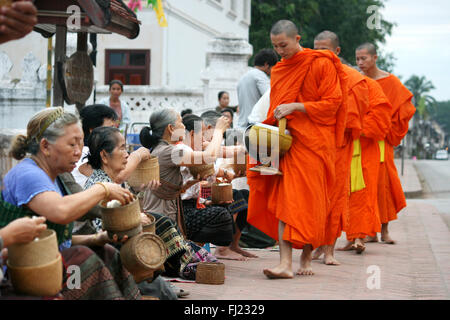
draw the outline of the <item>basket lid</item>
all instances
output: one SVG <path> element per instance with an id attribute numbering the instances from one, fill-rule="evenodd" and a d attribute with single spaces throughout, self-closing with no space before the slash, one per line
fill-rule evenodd
<path id="1" fill-rule="evenodd" d="M 134 245 L 134 250 L 137 257 L 140 262 L 144 265 L 149 268 L 154 268 L 161 265 L 165 260 L 167 255 L 165 246 L 162 240 L 156 235 L 149 233 L 143 233 L 138 235 Z"/>

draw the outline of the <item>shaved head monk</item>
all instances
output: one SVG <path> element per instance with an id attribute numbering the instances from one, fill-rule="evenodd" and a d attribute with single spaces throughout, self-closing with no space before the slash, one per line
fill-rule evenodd
<path id="1" fill-rule="evenodd" d="M 394 161 L 394 147 L 399 145 L 407 133 L 409 126 L 409 122 L 416 110 L 414 106 L 411 102 L 413 95 L 401 82 L 398 78 L 391 74 L 378 68 L 376 63 L 378 57 L 375 45 L 370 43 L 366 43 L 356 48 L 356 56 L 357 64 L 364 74 L 372 79 L 377 81 L 392 105 L 391 124 L 391 128 L 386 138 L 380 142 L 381 155 L 378 185 L 378 200 L 380 219 L 382 224 L 381 233 L 381 240 L 386 243 L 393 244 L 396 242 L 389 236 L 388 223 L 393 220 L 397 219 L 397 213 L 401 211 L 406 205 L 406 201 Z M 367 241 L 378 242 L 377 236 L 371 237 Z"/>
<path id="2" fill-rule="evenodd" d="M 345 65 L 343 67 L 348 77 L 348 93 L 345 144 L 337 148 L 336 167 L 336 182 L 332 189 L 331 208 L 327 218 L 325 233 L 325 245 L 315 252 L 315 258 L 319 258 L 321 254 L 325 253 L 324 264 L 333 265 L 339 264 L 334 257 L 334 243 L 345 230 L 350 244 L 349 249 L 354 248 L 360 254 L 365 248 L 363 240 L 366 235 L 372 235 L 380 226 L 377 209 L 377 169 L 379 165 L 378 145 L 377 140 L 385 138 L 389 128 L 391 107 L 381 88 L 376 83 L 349 66 Z M 323 31 L 315 37 L 314 50 L 330 50 L 338 56 L 341 50 L 338 36 L 330 31 Z"/>
<path id="3" fill-rule="evenodd" d="M 340 61 L 333 53 L 326 51 L 316 51 L 300 47 L 299 42 L 301 38 L 294 23 L 286 20 L 280 20 L 272 27 L 270 36 L 274 48 L 283 59 L 272 68 L 270 106 L 265 124 L 276 126 L 279 119 L 287 118 L 287 128 L 293 138 L 291 149 L 279 160 L 279 168 L 283 172 L 282 176 L 269 176 L 248 170 L 247 177 L 250 190 L 248 213 L 248 222 L 279 242 L 280 252 L 280 263 L 276 267 L 264 269 L 264 274 L 270 279 L 285 278 L 292 278 L 294 274 L 292 268 L 292 248 L 303 249 L 297 274 L 302 275 L 312 275 L 311 261 L 313 249 L 323 244 L 325 223 L 329 210 L 330 196 L 329 192 L 334 184 L 335 176 L 335 167 L 336 145 L 342 145 L 344 138 L 346 106 L 347 80 Z"/>

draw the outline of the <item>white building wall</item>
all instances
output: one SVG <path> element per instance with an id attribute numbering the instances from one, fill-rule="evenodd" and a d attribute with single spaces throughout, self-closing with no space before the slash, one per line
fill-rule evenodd
<path id="1" fill-rule="evenodd" d="M 155 13 L 152 9 L 146 7 L 137 13 L 138 19 L 142 22 L 139 36 L 135 39 L 131 40 L 116 34 L 98 34 L 97 65 L 95 72 L 95 78 L 100 86 L 105 84 L 105 49 L 151 49 L 150 82 L 152 87 L 170 87 L 177 88 L 198 87 L 202 85 L 200 74 L 206 67 L 206 50 L 209 41 L 223 34 L 233 34 L 248 40 L 249 34 L 250 0 L 163 0 L 165 13 L 168 23 L 168 28 L 163 28 L 158 25 Z M 25 55 L 31 51 L 42 64 L 47 63 L 47 40 L 37 33 L 33 32 L 24 38 L 0 45 L 0 50 L 6 52 L 14 65 L 9 75 L 13 79 L 20 79 L 22 75 L 21 63 Z M 243 16 L 246 11 L 249 18 Z"/>

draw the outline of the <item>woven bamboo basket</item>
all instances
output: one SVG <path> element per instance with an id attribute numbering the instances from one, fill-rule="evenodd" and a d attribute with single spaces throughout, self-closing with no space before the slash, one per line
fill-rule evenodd
<path id="1" fill-rule="evenodd" d="M 139 188 L 142 184 L 146 184 L 151 181 L 155 180 L 159 181 L 160 177 L 159 163 L 157 157 L 152 156 L 150 159 L 141 162 L 137 167 L 132 173 L 127 181 L 129 185 L 133 188 Z"/>
<path id="2" fill-rule="evenodd" d="M 63 278 L 63 268 L 61 255 L 58 252 L 58 257 L 49 263 L 44 265 L 28 267 L 16 267 L 10 264 L 9 259 L 7 262 L 8 272 L 11 278 L 11 281 L 15 290 L 20 293 L 33 296 L 54 296 L 60 292 L 62 288 Z"/>
<path id="3" fill-rule="evenodd" d="M 156 220 L 154 216 L 148 213 L 145 213 L 146 215 L 150 220 L 151 221 L 150 224 L 143 225 L 143 232 L 147 232 L 150 233 L 155 234 L 156 230 Z"/>
<path id="4" fill-rule="evenodd" d="M 138 283 L 153 276 L 154 271 L 159 269 L 165 263 L 167 256 L 167 251 L 163 241 L 156 235 L 149 233 L 142 233 L 132 238 L 123 244 L 120 253 L 121 259 L 124 266 L 133 276 L 136 282 Z"/>
<path id="5" fill-rule="evenodd" d="M 143 226 L 141 225 L 138 226 L 130 230 L 124 231 L 111 231 L 107 230 L 108 237 L 113 240 L 113 236 L 116 235 L 117 235 L 119 241 L 123 239 L 127 235 L 129 239 L 139 234 L 143 231 Z"/>
<path id="6" fill-rule="evenodd" d="M 211 262 L 202 262 L 198 264 L 196 272 L 196 283 L 203 284 L 208 284 L 217 285 L 224 284 L 225 278 L 225 266 L 223 263 Z"/>
<path id="7" fill-rule="evenodd" d="M 228 183 L 213 183 L 211 187 L 211 195 L 212 203 L 214 204 L 218 204 L 222 202 L 231 201 L 233 200 L 233 197 L 232 184 Z"/>
<path id="8" fill-rule="evenodd" d="M 194 178 L 195 179 L 197 179 L 197 176 L 200 175 L 200 179 L 204 179 L 215 174 L 214 164 L 207 164 L 205 165 L 200 165 L 190 166 L 189 169 L 190 172 Z"/>
<path id="9" fill-rule="evenodd" d="M 100 205 L 102 215 L 103 229 L 105 230 L 114 232 L 127 231 L 131 230 L 141 225 L 141 221 L 139 200 L 136 197 L 132 202 L 124 206 L 121 206 L 117 208 L 107 208 L 105 202 L 102 202 Z"/>
<path id="10" fill-rule="evenodd" d="M 29 267 L 45 265 L 55 260 L 59 255 L 57 239 L 55 231 L 50 229 L 42 231 L 37 239 L 25 244 L 15 244 L 8 247 L 8 259 L 10 264 L 15 267 Z"/>

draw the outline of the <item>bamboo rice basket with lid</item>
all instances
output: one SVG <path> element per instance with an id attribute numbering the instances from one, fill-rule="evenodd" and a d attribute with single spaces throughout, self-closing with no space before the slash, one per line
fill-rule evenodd
<path id="1" fill-rule="evenodd" d="M 218 262 L 200 262 L 197 267 L 196 273 L 196 277 L 195 282 L 200 284 L 204 284 L 219 285 L 224 284 L 225 280 L 225 264 Z"/>
<path id="2" fill-rule="evenodd" d="M 139 201 L 137 198 L 134 198 L 132 202 L 126 205 L 118 207 L 112 208 L 107 208 L 107 202 L 104 201 L 100 203 L 102 217 L 103 229 L 108 231 L 115 232 L 119 232 L 128 231 L 138 227 L 141 225 L 141 211 Z"/>
<path id="3" fill-rule="evenodd" d="M 8 260 L 10 265 L 14 267 L 30 267 L 44 265 L 54 261 L 59 255 L 58 244 L 55 230 L 47 229 L 42 231 L 36 239 L 30 242 L 23 244 L 14 244 L 8 247 Z"/>
<path id="4" fill-rule="evenodd" d="M 200 179 L 204 179 L 215 174 L 215 171 L 214 164 L 204 164 L 206 165 L 201 165 L 189 166 L 188 168 L 194 179 L 197 179 L 197 176 L 200 175 Z"/>
<path id="5" fill-rule="evenodd" d="M 211 189 L 211 199 L 213 204 L 218 204 L 222 202 L 233 201 L 233 197 L 232 184 L 230 183 L 216 182 L 212 184 Z"/>
<path id="6" fill-rule="evenodd" d="M 50 262 L 43 265 L 27 267 L 16 267 L 10 264 L 9 260 L 7 261 L 8 273 L 15 291 L 23 294 L 42 297 L 49 296 L 54 296 L 62 290 L 63 276 L 63 267 L 61 255 L 58 252 L 58 256 Z"/>
<path id="7" fill-rule="evenodd" d="M 36 239 L 28 243 L 11 245 L 8 249 L 8 258 L 7 262 L 8 270 L 15 291 L 25 294 L 35 296 L 54 296 L 62 289 L 63 275 L 63 268 L 62 259 L 58 249 L 58 244 L 55 230 L 47 229 L 42 231 Z"/>
<path id="8" fill-rule="evenodd" d="M 130 239 L 122 245 L 120 252 L 121 260 L 124 266 L 133 276 L 136 282 L 138 283 L 153 276 L 154 271 L 160 269 L 165 262 L 167 257 L 167 250 L 162 240 L 157 235 L 145 232 Z"/>
<path id="9" fill-rule="evenodd" d="M 153 156 L 149 159 L 141 162 L 137 167 L 131 174 L 127 181 L 129 185 L 133 188 L 139 188 L 142 184 L 146 184 L 153 180 L 160 181 L 160 170 L 159 166 L 158 157 Z"/>

